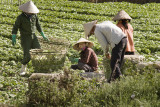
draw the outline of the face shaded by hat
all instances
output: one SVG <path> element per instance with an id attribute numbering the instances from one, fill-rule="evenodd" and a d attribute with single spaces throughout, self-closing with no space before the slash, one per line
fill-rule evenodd
<path id="1" fill-rule="evenodd" d="M 80 38 L 73 46 L 73 50 L 74 49 L 79 51 L 80 50 L 79 45 L 81 43 L 86 43 L 86 46 L 90 48 L 94 47 L 93 46 L 93 43 L 90 41 L 84 38 Z"/>
<path id="2" fill-rule="evenodd" d="M 122 10 L 118 12 L 117 15 L 116 14 L 112 20 L 116 21 L 117 20 L 123 20 L 124 19 L 129 20 L 133 19 L 123 10 Z"/>
<path id="3" fill-rule="evenodd" d="M 89 36 L 92 29 L 97 22 L 97 20 L 91 22 L 89 22 L 85 24 L 83 24 L 85 34 L 85 38 L 88 39 L 88 35 Z"/>
<path id="4" fill-rule="evenodd" d="M 39 11 L 37 7 L 36 7 L 32 1 L 30 1 L 26 3 L 21 5 L 20 7 L 19 5 L 19 9 L 26 13 L 30 13 L 34 14 L 39 13 Z"/>

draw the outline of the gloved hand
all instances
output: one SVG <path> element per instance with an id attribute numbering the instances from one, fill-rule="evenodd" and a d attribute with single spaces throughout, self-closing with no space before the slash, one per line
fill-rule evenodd
<path id="1" fill-rule="evenodd" d="M 74 60 L 77 64 L 79 62 L 79 58 L 74 58 Z"/>
<path id="2" fill-rule="evenodd" d="M 12 45 L 14 46 L 16 43 L 16 34 L 12 34 Z"/>
<path id="3" fill-rule="evenodd" d="M 47 37 L 45 36 L 43 32 L 41 32 L 41 34 L 44 39 L 45 40 L 49 41 Z"/>

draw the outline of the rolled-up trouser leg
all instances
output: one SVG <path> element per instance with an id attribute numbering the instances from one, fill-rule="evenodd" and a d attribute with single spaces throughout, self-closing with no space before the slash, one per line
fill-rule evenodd
<path id="1" fill-rule="evenodd" d="M 23 57 L 22 64 L 25 65 L 30 61 L 31 57 L 29 51 L 31 49 L 32 37 L 31 36 L 23 35 L 21 37 L 21 45 L 23 49 Z"/>
<path id="2" fill-rule="evenodd" d="M 33 35 L 22 35 L 21 38 L 21 45 L 23 49 L 23 57 L 22 64 L 25 65 L 30 61 L 31 57 L 30 52 L 29 54 L 30 49 L 36 49 L 34 48 L 39 49 L 40 49 L 40 45 L 36 36 L 34 35 L 36 34 L 31 34 Z"/>
<path id="3" fill-rule="evenodd" d="M 112 72 L 109 80 L 110 83 L 110 81 L 120 77 L 121 73 L 121 67 L 124 56 L 125 51 L 127 42 L 127 40 L 128 39 L 124 38 L 120 41 L 120 43 L 115 46 L 112 50 L 111 62 L 110 66 L 111 64 L 111 68 Z"/>
<path id="4" fill-rule="evenodd" d="M 29 51 L 29 49 L 24 48 L 23 51 L 24 55 L 23 53 L 23 57 L 22 64 L 25 65 L 30 61 L 31 57 Z"/>
<path id="5" fill-rule="evenodd" d="M 94 70 L 87 64 L 83 64 L 85 63 L 78 62 L 78 68 L 85 71 L 86 72 L 93 72 Z"/>

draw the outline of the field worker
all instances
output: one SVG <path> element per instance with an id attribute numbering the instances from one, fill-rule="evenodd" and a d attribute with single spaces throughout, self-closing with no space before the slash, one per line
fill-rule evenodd
<path id="1" fill-rule="evenodd" d="M 134 55 L 135 50 L 133 40 L 133 28 L 129 22 L 130 22 L 132 18 L 123 10 L 122 10 L 118 12 L 113 19 L 114 21 L 118 21 L 117 25 L 120 29 L 121 28 L 122 31 L 126 34 L 127 38 L 127 45 L 125 53 L 125 55 Z"/>
<path id="2" fill-rule="evenodd" d="M 98 66 L 98 61 L 97 57 L 95 53 L 91 48 L 93 45 L 93 43 L 92 42 L 87 40 L 84 38 L 80 38 L 77 42 L 73 47 L 73 49 L 78 50 L 76 51 L 81 51 L 80 54 L 80 58 L 77 65 L 71 65 L 71 68 L 75 70 L 77 69 L 82 70 L 84 70 L 86 72 L 93 72 L 97 70 Z"/>
<path id="3" fill-rule="evenodd" d="M 13 27 L 12 32 L 12 45 L 14 46 L 16 43 L 16 35 L 19 28 L 20 32 L 21 40 L 21 45 L 23 49 L 23 54 L 24 52 L 23 56 L 22 65 L 20 73 L 20 75 L 25 75 L 26 71 L 26 64 L 30 61 L 31 57 L 29 51 L 31 49 L 35 49 L 35 48 L 39 49 L 40 47 L 40 45 L 37 38 L 35 34 L 36 30 L 37 29 L 43 37 L 45 40 L 49 40 L 45 36 L 40 25 L 39 20 L 36 14 L 40 12 L 39 11 L 37 7 L 36 7 L 32 1 L 30 1 L 20 6 L 19 9 L 23 11 L 22 12 L 17 18 Z"/>
<path id="4" fill-rule="evenodd" d="M 99 24 L 97 24 L 97 21 L 94 21 L 87 23 L 83 25 L 84 27 L 85 34 L 86 38 L 87 38 L 93 34 L 94 34 L 101 46 L 107 58 L 111 58 L 111 62 L 110 64 L 112 72 L 110 78 L 108 80 L 109 83 L 112 80 L 114 80 L 120 77 L 120 75 L 122 75 L 120 68 L 121 68 L 122 62 L 124 58 L 125 49 L 126 49 L 127 40 L 126 36 L 122 31 L 121 29 L 111 22 L 109 21 L 105 21 Z M 112 50 L 111 56 L 110 57 L 109 48 L 110 46 Z"/>

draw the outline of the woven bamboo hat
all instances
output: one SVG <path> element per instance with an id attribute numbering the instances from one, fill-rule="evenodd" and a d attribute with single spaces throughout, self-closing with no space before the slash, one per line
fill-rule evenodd
<path id="1" fill-rule="evenodd" d="M 94 21 L 90 22 L 89 22 L 85 24 L 83 24 L 85 34 L 85 38 L 88 39 L 88 34 L 89 36 L 90 32 L 95 24 L 97 23 L 97 20 Z"/>
<path id="2" fill-rule="evenodd" d="M 123 10 L 122 10 L 118 12 L 117 15 L 116 14 L 112 20 L 117 21 L 115 20 L 127 19 L 131 20 L 132 18 Z"/>
<path id="3" fill-rule="evenodd" d="M 91 48 L 92 46 L 93 48 L 93 43 L 90 41 L 84 38 L 80 38 L 73 46 L 73 49 L 77 50 L 81 50 L 79 48 L 79 43 L 87 43 L 87 47 Z"/>
<path id="4" fill-rule="evenodd" d="M 21 5 L 20 7 L 19 5 L 19 9 L 23 11 L 23 12 L 30 13 L 39 13 L 39 11 L 37 7 L 36 7 L 32 1 L 30 1 L 26 3 Z"/>

